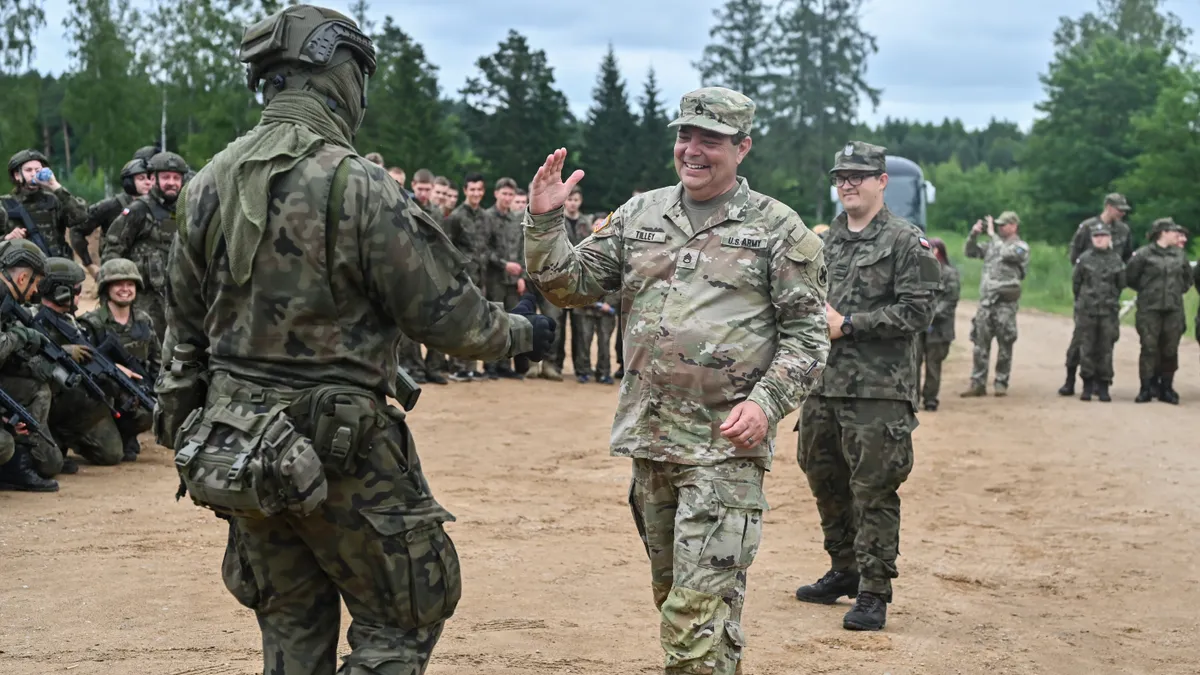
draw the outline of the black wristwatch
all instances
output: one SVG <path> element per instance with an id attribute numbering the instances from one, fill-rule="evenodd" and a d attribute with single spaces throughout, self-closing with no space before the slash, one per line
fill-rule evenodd
<path id="1" fill-rule="evenodd" d="M 854 331 L 854 327 L 851 319 L 851 315 L 848 314 L 843 316 L 843 322 L 841 326 L 841 331 L 843 335 L 848 337 L 852 335 Z"/>

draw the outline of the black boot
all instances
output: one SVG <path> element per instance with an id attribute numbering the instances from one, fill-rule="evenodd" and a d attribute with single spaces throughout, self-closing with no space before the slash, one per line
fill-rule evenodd
<path id="1" fill-rule="evenodd" d="M 15 449 L 15 454 L 9 462 L 0 467 L 0 491 L 54 492 L 60 490 L 57 481 L 40 477 L 33 468 L 33 463 L 28 448 L 18 444 Z"/>
<path id="2" fill-rule="evenodd" d="M 1109 391 L 1110 382 L 1105 380 L 1099 380 L 1096 384 L 1096 392 L 1098 396 L 1098 400 L 1101 402 L 1111 402 L 1111 397 Z"/>
<path id="3" fill-rule="evenodd" d="M 1154 397 L 1155 378 L 1147 378 L 1141 380 L 1141 387 L 1135 401 L 1137 403 L 1143 403 L 1151 401 Z"/>
<path id="4" fill-rule="evenodd" d="M 123 440 L 123 453 L 122 462 L 131 462 L 136 461 L 140 452 L 140 444 L 136 436 L 131 436 Z"/>
<path id="5" fill-rule="evenodd" d="M 1173 390 L 1173 381 L 1174 373 L 1160 376 L 1159 400 L 1178 406 L 1179 400 L 1179 395 Z"/>
<path id="6" fill-rule="evenodd" d="M 1091 378 L 1083 378 L 1083 390 L 1079 400 L 1083 401 L 1091 401 L 1095 386 L 1095 381 Z"/>
<path id="7" fill-rule="evenodd" d="M 73 475 L 78 473 L 79 469 L 77 462 L 72 457 L 64 455 L 62 466 L 59 473 L 63 475 Z"/>
<path id="8" fill-rule="evenodd" d="M 887 602 L 879 595 L 868 592 L 860 592 L 857 597 L 854 607 L 844 616 L 843 627 L 848 630 L 871 631 L 881 630 L 886 624 Z"/>
<path id="9" fill-rule="evenodd" d="M 796 599 L 805 602 L 820 604 L 835 604 L 843 595 L 853 598 L 858 594 L 859 574 L 848 571 L 829 570 L 820 580 L 812 584 L 799 587 L 795 593 Z"/>
<path id="10" fill-rule="evenodd" d="M 1067 367 L 1066 381 L 1062 387 L 1058 390 L 1058 394 L 1064 396 L 1070 396 L 1075 394 L 1075 382 L 1077 369 L 1073 367 Z"/>

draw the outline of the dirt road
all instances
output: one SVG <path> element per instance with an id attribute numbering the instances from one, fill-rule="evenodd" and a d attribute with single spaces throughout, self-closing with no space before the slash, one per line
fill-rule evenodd
<path id="1" fill-rule="evenodd" d="M 767 479 L 770 510 L 763 545 L 749 576 L 746 675 L 817 673 L 935 674 L 1030 673 L 1093 675 L 1101 673 L 1192 674 L 1200 672 L 1200 499 L 1200 423 L 1200 370 L 1196 342 L 1185 342 L 1177 386 L 1184 405 L 1135 404 L 1137 337 L 1126 331 L 1119 344 L 1114 404 L 1085 403 L 1056 396 L 1070 323 L 1059 317 L 1023 314 L 1010 397 L 962 400 L 970 343 L 956 342 L 948 365 L 941 412 L 920 414 L 916 467 L 904 488 L 901 570 L 886 632 L 851 634 L 839 626 L 847 604 L 826 608 L 796 603 L 794 588 L 817 578 L 827 569 L 813 500 L 794 459 L 794 415 L 781 425 L 775 469 Z M 449 527 L 463 558 L 465 597 L 438 647 L 429 675 L 620 674 L 661 672 L 656 617 L 648 585 L 648 566 L 625 503 L 630 462 L 607 457 L 607 436 L 617 392 L 609 387 L 537 381 L 454 385 L 427 391 L 411 423 L 434 491 L 459 520 Z M 167 451 L 150 447 L 136 464 L 110 468 L 84 467 L 53 495 L 0 494 L 0 672 L 195 675 L 261 673 L 256 622 L 225 591 L 217 574 L 226 536 L 222 522 L 186 502 L 174 502 L 175 476 Z M 959 307 L 961 336 L 973 307 Z"/>

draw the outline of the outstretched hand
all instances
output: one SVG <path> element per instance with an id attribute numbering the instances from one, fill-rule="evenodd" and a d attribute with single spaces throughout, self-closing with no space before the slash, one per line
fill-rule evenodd
<path id="1" fill-rule="evenodd" d="M 529 192 L 529 205 L 530 213 L 536 215 L 547 213 L 563 206 L 572 189 L 583 179 L 585 173 L 581 170 L 576 170 L 563 182 L 562 173 L 568 151 L 564 148 L 559 148 L 547 157 L 543 165 L 539 168 L 530 185 Z"/>

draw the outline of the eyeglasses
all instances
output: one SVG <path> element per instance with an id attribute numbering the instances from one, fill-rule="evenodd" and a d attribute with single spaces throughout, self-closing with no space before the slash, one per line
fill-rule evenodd
<path id="1" fill-rule="evenodd" d="M 879 172 L 873 172 L 871 173 L 859 173 L 847 175 L 835 175 L 830 177 L 830 183 L 838 188 L 847 185 L 851 187 L 858 187 L 869 177 L 877 177 L 881 175 Z"/>

